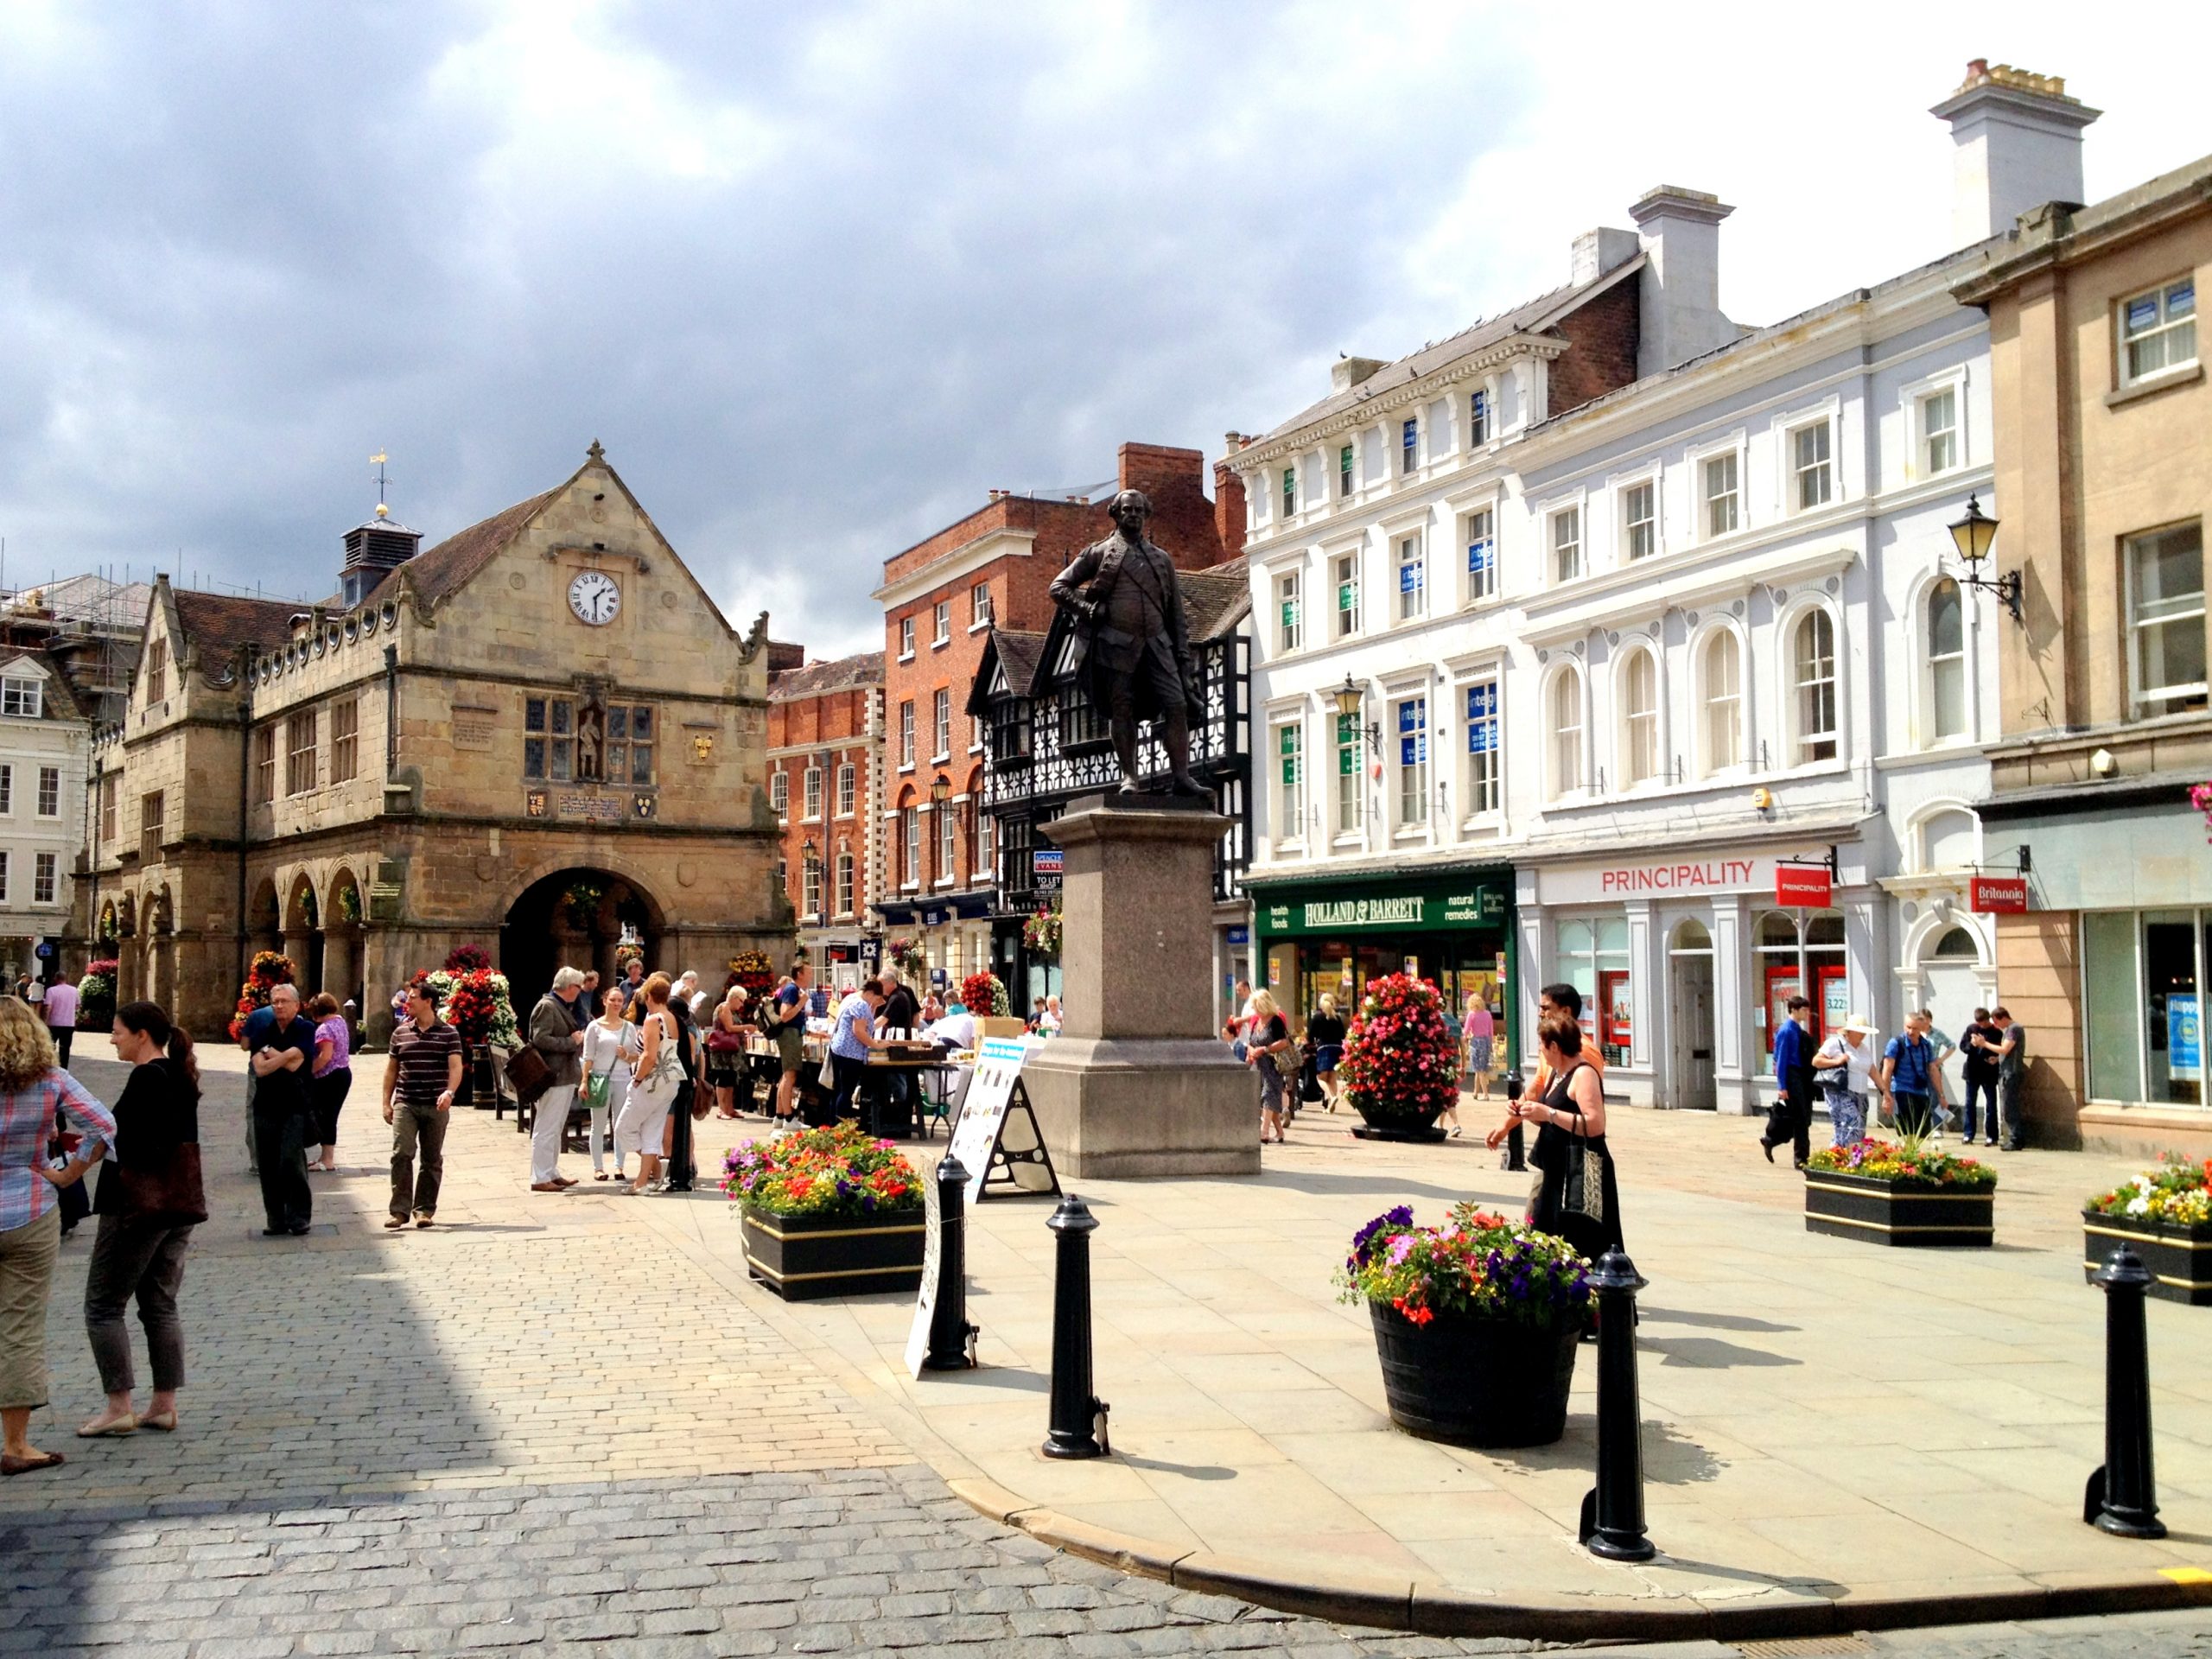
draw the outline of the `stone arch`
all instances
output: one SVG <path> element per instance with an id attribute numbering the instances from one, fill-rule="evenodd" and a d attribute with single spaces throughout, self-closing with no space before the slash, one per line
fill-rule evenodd
<path id="1" fill-rule="evenodd" d="M 323 961 L 320 988 L 329 990 L 342 1004 L 350 998 L 365 1005 L 366 995 L 364 976 L 366 903 L 359 881 L 350 867 L 341 862 L 326 877 L 321 915 Z"/>
<path id="2" fill-rule="evenodd" d="M 144 908 L 144 937 L 143 944 L 145 967 L 143 996 L 174 1011 L 177 988 L 174 903 L 170 888 L 165 885 L 149 893 Z"/>
<path id="3" fill-rule="evenodd" d="M 671 966 L 659 958 L 664 936 L 665 912 L 652 888 L 629 870 L 615 868 L 625 860 L 556 861 L 512 893 L 497 934 L 499 966 L 508 979 L 518 1013 L 526 1011 L 550 986 L 555 969 L 566 964 L 598 971 L 607 983 L 615 977 L 614 948 L 626 928 L 635 931 L 643 942 L 649 969 Z"/>

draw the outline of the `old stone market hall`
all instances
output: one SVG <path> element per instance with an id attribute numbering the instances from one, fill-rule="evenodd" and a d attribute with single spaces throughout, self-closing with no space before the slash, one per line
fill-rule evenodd
<path id="1" fill-rule="evenodd" d="M 739 950 L 788 950 L 793 922 L 777 881 L 775 824 L 764 791 L 767 658 L 766 613 L 741 637 L 731 626 L 594 445 L 570 479 L 418 553 L 419 535 L 379 514 L 346 535 L 338 594 L 317 606 L 156 588 L 124 721 L 96 747 L 89 910 L 97 938 L 114 940 L 124 997 L 148 995 L 171 1005 L 197 1033 L 221 1030 L 252 952 L 282 948 L 307 986 L 359 999 L 372 1038 L 387 1031 L 391 990 L 461 944 L 480 943 L 508 975 L 524 1011 L 562 962 L 612 969 L 618 939 L 634 931 L 653 967 L 697 968 L 712 983 Z"/>

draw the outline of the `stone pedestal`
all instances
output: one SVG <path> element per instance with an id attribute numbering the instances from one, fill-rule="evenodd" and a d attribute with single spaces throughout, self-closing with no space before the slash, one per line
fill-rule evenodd
<path id="1" fill-rule="evenodd" d="M 1022 1073 L 1052 1159 L 1064 1179 L 1257 1173 L 1257 1079 L 1218 1039 L 1211 1014 L 1213 851 L 1230 823 L 1207 804 L 1103 796 L 1081 798 L 1044 831 L 1064 852 L 1063 1031 L 1029 1057 Z"/>

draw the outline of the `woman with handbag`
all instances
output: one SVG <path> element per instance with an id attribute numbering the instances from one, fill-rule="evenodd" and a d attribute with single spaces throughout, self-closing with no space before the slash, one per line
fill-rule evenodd
<path id="1" fill-rule="evenodd" d="M 334 996 L 327 991 L 317 995 L 308 1006 L 307 1014 L 315 1020 L 315 1048 L 311 1067 L 309 1097 L 321 1143 L 321 1160 L 308 1167 L 331 1173 L 338 1170 L 334 1143 L 338 1118 L 351 1086 L 351 1030 Z"/>
<path id="2" fill-rule="evenodd" d="M 1624 1248 L 1615 1170 L 1605 1135 L 1605 1112 L 1599 1074 L 1581 1058 L 1584 1037 L 1577 1018 L 1560 1009 L 1543 1017 L 1537 1030 L 1543 1058 L 1553 1081 L 1540 1098 L 1523 1098 L 1516 1108 L 1518 1118 L 1539 1128 L 1529 1160 L 1538 1173 L 1528 1218 L 1529 1225 L 1562 1238 L 1593 1262 L 1608 1249 Z"/>
<path id="3" fill-rule="evenodd" d="M 118 1127 L 111 1160 L 101 1168 L 93 1204 L 99 1226 L 85 1288 L 86 1329 L 107 1398 L 104 1409 L 76 1431 L 83 1438 L 129 1435 L 142 1427 L 173 1433 L 177 1427 L 176 1395 L 184 1381 L 184 1338 L 176 1304 L 192 1232 L 207 1217 L 198 1144 L 197 1109 L 200 1091 L 191 1039 L 156 1002 L 136 1001 L 116 1010 L 113 1028 L 114 1052 L 134 1068 L 114 1109 Z M 132 1355 L 124 1313 L 135 1294 L 154 1380 L 149 1408 L 143 1415 L 135 1412 Z"/>
<path id="4" fill-rule="evenodd" d="M 677 1024 L 668 1008 L 671 982 L 665 974 L 655 973 L 643 982 L 642 995 L 647 1012 L 639 1023 L 641 1050 L 616 1127 L 618 1160 L 626 1147 L 638 1156 L 638 1174 L 626 1191 L 635 1194 L 660 1188 L 663 1140 L 671 1107 L 676 1103 L 683 1076 L 676 1054 Z"/>
<path id="5" fill-rule="evenodd" d="M 31 1412 L 48 1403 L 47 1319 L 60 1231 L 57 1188 L 68 1186 L 99 1161 L 117 1130 L 110 1111 L 59 1065 L 49 1030 L 25 1003 L 13 997 L 0 997 L 0 1476 L 14 1476 L 61 1465 L 62 1454 L 39 1451 L 27 1439 Z M 63 1168 L 49 1168 L 48 1148 L 64 1117 L 74 1127 L 64 1141 L 74 1143 Z"/>
<path id="6" fill-rule="evenodd" d="M 610 1179 L 603 1166 L 604 1151 L 612 1147 L 614 1179 L 625 1179 L 623 1143 L 610 1127 L 619 1122 L 630 1090 L 633 1064 L 642 1053 L 642 1035 L 626 1017 L 627 992 L 619 982 L 607 988 L 601 997 L 603 1013 L 584 1027 L 582 1096 L 590 1115 L 588 1134 L 596 1182 Z"/>
<path id="7" fill-rule="evenodd" d="M 742 985 L 733 982 L 715 1013 L 705 1040 L 707 1079 L 712 1087 L 718 1116 L 733 1120 L 738 1117 L 737 1095 L 741 1084 L 746 1024 L 744 1017 L 747 995 Z"/>

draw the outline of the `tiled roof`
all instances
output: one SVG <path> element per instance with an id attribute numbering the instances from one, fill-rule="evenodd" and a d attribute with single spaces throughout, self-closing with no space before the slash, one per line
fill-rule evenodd
<path id="1" fill-rule="evenodd" d="M 398 571 L 405 570 L 416 594 L 432 604 L 454 592 L 487 564 L 558 491 L 550 491 L 512 506 L 454 535 L 410 559 L 384 579 L 372 593 L 368 602 L 378 602 L 396 594 Z"/>
<path id="2" fill-rule="evenodd" d="M 991 636 L 1010 688 L 1017 693 L 1027 693 L 1031 688 L 1049 635 L 1046 632 L 1014 630 L 995 627 Z"/>
<path id="3" fill-rule="evenodd" d="M 772 702 L 791 701 L 885 682 L 884 652 L 874 651 L 779 671 L 771 677 L 768 694 Z"/>
<path id="4" fill-rule="evenodd" d="M 1179 572 L 1179 580 L 1183 592 L 1187 632 L 1194 644 L 1229 636 L 1250 610 L 1250 594 L 1245 559 L 1241 556 L 1200 570 Z"/>
<path id="5" fill-rule="evenodd" d="M 291 619 L 309 608 L 295 601 L 225 595 L 186 589 L 171 590 L 179 623 L 186 635 L 218 657 L 227 657 L 238 645 L 247 644 L 264 649 L 280 647 L 288 642 L 292 633 Z"/>

